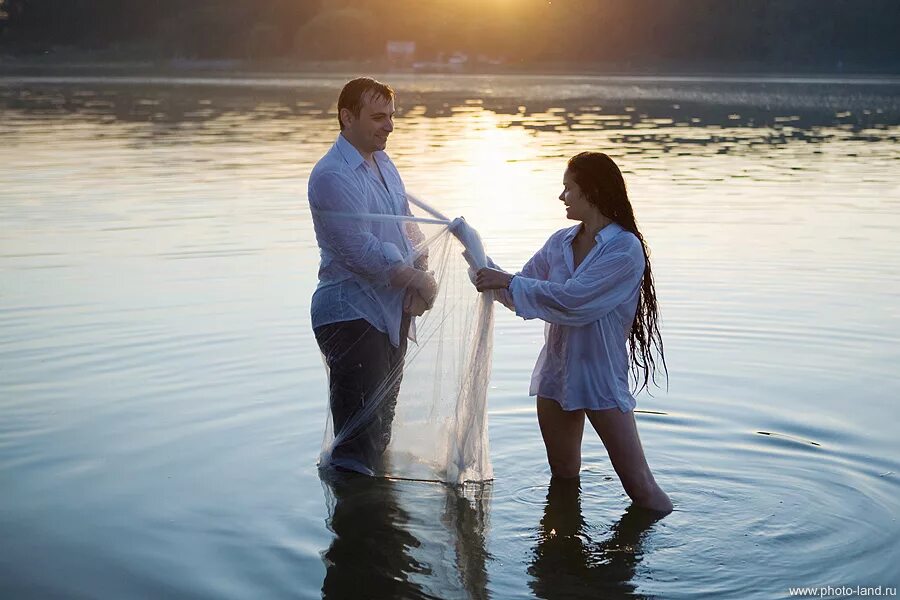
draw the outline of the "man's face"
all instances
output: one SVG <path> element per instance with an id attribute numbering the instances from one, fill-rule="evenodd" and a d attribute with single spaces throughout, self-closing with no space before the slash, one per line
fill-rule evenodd
<path id="1" fill-rule="evenodd" d="M 357 118 L 350 110 L 342 109 L 342 118 L 344 125 L 343 135 L 364 155 L 368 155 L 376 151 L 385 149 L 388 137 L 393 130 L 393 118 L 395 111 L 394 100 L 374 96 L 371 91 L 363 96 L 364 103 Z"/>

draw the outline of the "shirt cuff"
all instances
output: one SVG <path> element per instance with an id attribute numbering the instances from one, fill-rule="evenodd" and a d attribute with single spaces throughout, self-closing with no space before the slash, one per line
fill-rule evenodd
<path id="1" fill-rule="evenodd" d="M 526 319 L 532 319 L 537 317 L 537 313 L 527 293 L 530 283 L 528 279 L 517 274 L 510 283 L 508 291 L 512 297 L 516 315 Z"/>
<path id="2" fill-rule="evenodd" d="M 382 254 L 387 264 L 382 276 L 378 279 L 383 279 L 385 285 L 389 285 L 389 282 L 395 270 L 406 263 L 402 253 L 399 249 L 398 246 L 391 242 L 382 242 Z"/>
<path id="3" fill-rule="evenodd" d="M 399 262 L 404 262 L 404 258 L 397 245 L 391 242 L 382 242 L 382 248 L 383 254 L 386 260 L 392 265 Z"/>

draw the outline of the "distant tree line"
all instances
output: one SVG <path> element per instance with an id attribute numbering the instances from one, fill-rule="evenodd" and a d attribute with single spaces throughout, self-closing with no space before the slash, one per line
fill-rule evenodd
<path id="1" fill-rule="evenodd" d="M 0 53 L 24 54 L 71 50 L 97 50 L 151 58 L 234 58 L 261 59 L 289 57 L 305 60 L 383 58 L 387 40 L 416 41 L 416 59 L 428 60 L 457 51 L 523 65 L 551 62 L 628 66 L 740 65 L 765 68 L 834 70 L 855 69 L 900 72 L 900 0 L 189 0 L 0 0 Z"/>

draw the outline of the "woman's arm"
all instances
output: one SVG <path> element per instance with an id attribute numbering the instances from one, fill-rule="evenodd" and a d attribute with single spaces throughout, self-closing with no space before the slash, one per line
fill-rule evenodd
<path id="1" fill-rule="evenodd" d="M 488 269 L 479 270 L 479 274 L 486 274 L 492 271 L 490 282 L 493 285 L 487 286 L 483 278 L 481 286 L 476 277 L 473 281 L 479 291 L 493 290 L 494 299 L 516 313 L 515 301 L 509 289 L 509 281 L 514 277 L 523 277 L 531 279 L 543 280 L 549 278 L 549 252 L 550 240 L 548 240 L 541 249 L 530 258 L 519 272 L 513 275 L 507 272 L 494 263 L 492 259 L 488 256 Z"/>
<path id="2" fill-rule="evenodd" d="M 643 247 L 635 237 L 628 235 L 616 240 L 603 253 L 591 258 L 591 262 L 584 265 L 577 275 L 562 283 L 548 281 L 549 277 L 540 278 L 529 277 L 525 270 L 513 277 L 507 273 L 490 268 L 479 270 L 476 285 L 480 291 L 494 289 L 510 296 L 516 314 L 526 319 L 538 318 L 547 322 L 563 325 L 580 326 L 599 320 L 624 302 L 635 293 L 643 277 L 644 265 Z"/>
<path id="3" fill-rule="evenodd" d="M 523 277 L 515 277 L 510 284 L 510 292 L 516 308 L 516 314 L 526 319 L 538 318 L 554 324 L 580 326 L 599 320 L 632 296 L 641 282 L 644 269 L 643 251 L 639 243 L 637 245 L 612 251 L 597 257 L 576 276 L 562 283 Z"/>

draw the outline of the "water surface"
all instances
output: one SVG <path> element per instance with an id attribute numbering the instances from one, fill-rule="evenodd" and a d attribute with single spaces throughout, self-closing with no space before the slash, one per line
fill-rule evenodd
<path id="1" fill-rule="evenodd" d="M 0 78 L 0 594 L 4 597 L 432 597 L 443 598 L 696 597 L 785 598 L 791 586 L 897 586 L 900 557 L 897 418 L 900 307 L 900 104 L 896 80 L 849 80 L 388 76 L 399 92 L 397 127 L 388 147 L 411 192 L 477 226 L 496 262 L 515 270 L 566 220 L 557 199 L 566 158 L 586 148 L 606 151 L 624 168 L 641 228 L 652 248 L 670 375 L 668 387 L 638 398 L 639 426 L 649 461 L 677 511 L 658 521 L 630 509 L 598 438 L 587 431 L 580 487 L 551 485 L 527 382 L 542 340 L 542 327 L 498 309 L 489 405 L 494 482 L 457 489 L 416 482 L 321 481 L 315 466 L 326 416 L 325 372 L 309 326 L 309 300 L 316 281 L 317 253 L 305 197 L 307 173 L 336 137 L 335 98 L 346 76 L 291 79 Z"/>

